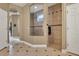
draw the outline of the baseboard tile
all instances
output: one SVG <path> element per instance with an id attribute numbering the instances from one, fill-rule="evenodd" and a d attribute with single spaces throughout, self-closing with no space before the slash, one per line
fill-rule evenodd
<path id="1" fill-rule="evenodd" d="M 31 47 L 36 47 L 34 48 L 38 47 L 42 47 L 47 48 L 47 45 L 43 44 L 37 45 L 39 44 L 35 45 L 28 42 L 22 41 L 21 42 Z"/>

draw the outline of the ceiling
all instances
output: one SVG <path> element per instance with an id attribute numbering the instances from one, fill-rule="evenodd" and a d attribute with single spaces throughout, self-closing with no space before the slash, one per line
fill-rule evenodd
<path id="1" fill-rule="evenodd" d="M 28 4 L 30 3 L 11 3 L 17 6 L 23 7 Z M 48 7 L 49 6 L 56 4 L 57 3 L 48 3 Z M 30 4 L 32 4 L 31 2 Z"/>
<path id="2" fill-rule="evenodd" d="M 33 13 L 34 13 L 43 9 L 43 4 L 32 4 L 34 5 L 30 6 L 30 12 Z"/>
<path id="3" fill-rule="evenodd" d="M 33 4 L 35 3 L 31 4 L 33 3 L 11 3 L 17 6 L 24 7 L 26 5 L 30 5 L 30 12 L 33 13 L 37 12 L 38 11 L 43 10 L 43 2 L 42 4 L 40 3 Z M 48 3 L 47 6 L 49 7 L 57 3 Z M 14 12 L 17 10 L 10 10 Z M 36 7 L 36 8 L 35 9 L 35 7 Z"/>
<path id="4" fill-rule="evenodd" d="M 43 10 L 44 7 L 43 4 L 33 4 L 30 8 L 30 12 L 33 13 Z M 55 4 L 56 3 L 50 3 L 46 5 L 48 6 L 49 7 Z"/>
<path id="5" fill-rule="evenodd" d="M 18 6 L 22 7 L 26 5 L 28 3 L 11 3 L 13 4 L 17 6 Z"/>

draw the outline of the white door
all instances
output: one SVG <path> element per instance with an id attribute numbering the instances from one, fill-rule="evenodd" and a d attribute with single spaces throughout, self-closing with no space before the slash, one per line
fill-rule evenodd
<path id="1" fill-rule="evenodd" d="M 7 12 L 5 10 L 1 9 L 0 10 L 0 49 L 1 49 L 7 46 L 8 35 L 7 34 Z"/>
<path id="2" fill-rule="evenodd" d="M 72 5 L 68 5 L 67 8 L 67 24 L 66 22 L 67 26 L 67 49 L 74 52 L 75 50 L 75 52 L 79 52 L 79 4 L 70 4 Z"/>

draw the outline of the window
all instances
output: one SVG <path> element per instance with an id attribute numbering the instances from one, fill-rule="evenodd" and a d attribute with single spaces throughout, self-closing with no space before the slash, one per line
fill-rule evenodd
<path id="1" fill-rule="evenodd" d="M 41 14 L 37 16 L 37 22 L 39 22 L 43 21 L 44 17 L 44 16 L 45 15 Z"/>

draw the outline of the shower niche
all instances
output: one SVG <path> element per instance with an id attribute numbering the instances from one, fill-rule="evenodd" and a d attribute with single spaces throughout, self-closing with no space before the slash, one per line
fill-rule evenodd
<path id="1" fill-rule="evenodd" d="M 30 7 L 30 35 L 33 36 L 43 36 L 44 34 L 43 28 L 44 18 L 43 8 L 43 4 L 32 4 Z"/>

